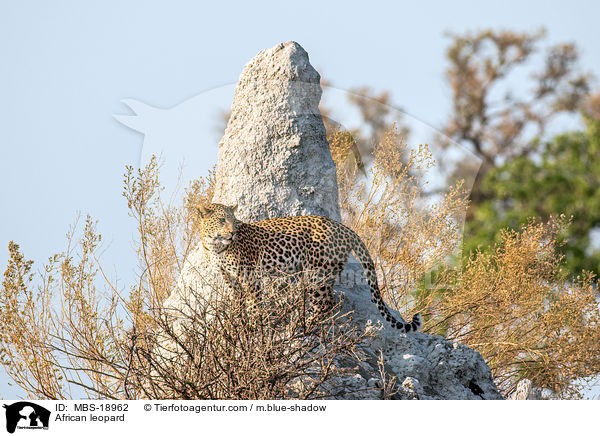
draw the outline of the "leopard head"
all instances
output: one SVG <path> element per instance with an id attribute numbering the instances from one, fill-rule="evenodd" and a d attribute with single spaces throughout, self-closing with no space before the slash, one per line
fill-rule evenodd
<path id="1" fill-rule="evenodd" d="M 230 207 L 219 204 L 212 204 L 207 207 L 201 205 L 197 207 L 199 222 L 199 227 L 201 239 L 203 244 L 206 249 L 219 253 L 223 252 L 233 240 L 236 234 L 240 221 L 235 218 L 234 212 L 237 206 Z"/>

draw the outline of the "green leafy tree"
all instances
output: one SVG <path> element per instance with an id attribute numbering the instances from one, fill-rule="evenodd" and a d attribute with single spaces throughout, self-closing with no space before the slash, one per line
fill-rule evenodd
<path id="1" fill-rule="evenodd" d="M 469 251 L 480 245 L 486 246 L 499 236 L 498 230 L 507 227 L 517 230 L 533 216 L 547 221 L 551 216 L 563 214 L 572 218 L 571 224 L 563 235 L 561 250 L 565 256 L 565 269 L 574 276 L 583 269 L 600 273 L 600 253 L 599 242 L 593 231 L 600 229 L 600 120 L 590 115 L 584 115 L 585 129 L 558 135 L 549 141 L 538 144 L 539 154 L 514 157 L 488 172 L 482 180 L 481 189 L 484 199 L 473 212 L 472 219 L 468 222 L 466 243 Z"/>

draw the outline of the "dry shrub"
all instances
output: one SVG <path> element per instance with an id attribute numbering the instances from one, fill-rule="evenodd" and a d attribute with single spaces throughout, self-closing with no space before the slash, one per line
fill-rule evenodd
<path id="1" fill-rule="evenodd" d="M 341 204 L 344 222 L 362 238 L 375 260 L 379 283 L 383 295 L 390 305 L 401 312 L 410 311 L 421 311 L 429 318 L 438 291 L 454 280 L 456 265 L 455 257 L 462 237 L 462 220 L 467 204 L 467 192 L 458 184 L 436 198 L 428 198 L 423 194 L 427 181 L 427 172 L 435 164 L 427 144 L 411 150 L 403 140 L 400 132 L 394 127 L 386 131 L 381 140 L 374 148 L 372 163 L 367 179 L 361 181 L 358 172 L 345 172 L 357 176 L 353 183 L 340 184 L 340 198 L 346 201 Z"/>
<path id="2" fill-rule="evenodd" d="M 374 149 L 373 162 L 365 181 L 356 170 L 346 168 L 337 175 L 345 177 L 340 185 L 344 221 L 365 241 L 375 261 L 382 293 L 388 304 L 401 312 L 421 311 L 425 317 L 424 332 L 441 334 L 470 346 L 479 351 L 486 360 L 501 391 L 510 396 L 521 379 L 530 379 L 537 388 L 546 388 L 553 397 L 578 398 L 584 387 L 581 380 L 600 374 L 600 313 L 597 281 L 592 274 L 584 272 L 573 283 L 561 270 L 563 259 L 556 250 L 569 223 L 563 216 L 544 223 L 532 222 L 519 232 L 503 230 L 500 243 L 491 250 L 465 254 L 466 261 L 461 261 L 462 230 L 467 203 L 467 194 L 460 184 L 449 188 L 445 194 L 432 197 L 425 194 L 426 170 L 434 164 L 425 145 L 409 151 L 398 132 L 392 127 Z M 352 141 L 351 135 L 337 133 L 332 142 L 337 150 L 348 149 L 341 141 Z M 345 154 L 332 153 L 334 158 Z"/>
<path id="3" fill-rule="evenodd" d="M 0 339 L 0 351 L 4 368 L 20 387 L 32 398 L 64 399 L 72 397 L 72 389 L 87 385 L 90 391 L 107 391 L 105 397 L 114 398 L 111 394 L 115 389 L 115 375 L 124 370 L 121 366 L 124 356 L 120 344 L 123 340 L 122 318 L 116 314 L 118 302 L 116 296 L 100 303 L 102 299 L 95 285 L 98 273 L 96 253 L 99 247 L 100 237 L 94 232 L 94 223 L 88 218 L 85 223 L 82 235 L 77 247 L 72 246 L 76 225 L 68 233 L 69 245 L 66 251 L 50 258 L 38 285 L 34 280 L 35 276 L 31 270 L 31 262 L 24 259 L 17 244 L 10 242 L 10 258 L 0 293 L 0 323 L 3 334 Z"/>
<path id="4" fill-rule="evenodd" d="M 100 260 L 101 238 L 96 232 L 94 222 L 88 217 L 80 235 L 77 225 L 68 233 L 68 250 L 51 258 L 40 279 L 32 271 L 32 263 L 24 258 L 16 244 L 10 243 L 10 259 L 0 291 L 0 354 L 6 371 L 30 398 L 66 399 L 79 397 L 120 399 L 151 398 L 206 398 L 219 399 L 314 398 L 333 395 L 344 373 L 333 364 L 344 358 L 356 358 L 356 344 L 366 338 L 366 334 L 357 332 L 335 308 L 326 316 L 314 316 L 307 310 L 303 282 L 282 292 L 279 286 L 264 289 L 261 303 L 248 313 L 246 298 L 217 287 L 211 296 L 195 295 L 178 314 L 163 308 L 161 303 L 175 289 L 178 277 L 186 257 L 198 242 L 191 205 L 211 200 L 214 178 L 202 179 L 190 185 L 180 208 L 162 203 L 157 160 L 153 159 L 148 166 L 138 171 L 128 168 L 124 180 L 124 196 L 138 228 L 137 243 L 140 266 L 139 279 L 131 285 L 128 296 L 107 273 Z"/>
<path id="5" fill-rule="evenodd" d="M 479 350 L 490 366 L 497 384 L 508 395 L 516 389 L 516 381 L 525 378 L 531 380 L 536 387 L 546 388 L 557 397 L 575 398 L 579 396 L 582 386 L 573 382 L 600 372 L 600 310 L 596 280 L 592 274 L 584 273 L 571 283 L 561 271 L 562 256 L 555 251 L 563 228 L 568 224 L 563 216 L 546 223 L 531 222 L 519 232 L 503 230 L 500 242 L 490 251 L 479 251 L 472 254 L 465 264 L 459 286 L 445 294 L 443 304 L 447 316 L 451 317 L 447 336 Z"/>
<path id="6" fill-rule="evenodd" d="M 307 300 L 307 286 L 301 283 L 294 286 L 283 285 L 278 280 L 263 284 L 259 303 L 247 298 L 252 292 L 242 288 L 232 293 L 226 288 L 215 287 L 209 295 L 190 292 L 183 311 L 168 310 L 158 321 L 158 334 L 138 335 L 138 343 L 132 351 L 134 362 L 128 382 L 138 397 L 154 398 L 207 399 L 310 399 L 330 397 L 345 389 L 343 376 L 348 372 L 341 363 L 344 358 L 359 359 L 360 353 L 355 345 L 369 337 L 370 333 L 360 332 L 349 324 L 347 316 L 340 313 L 338 305 L 325 315 L 311 310 Z"/>
<path id="7" fill-rule="evenodd" d="M 339 192 L 339 197 L 340 204 L 347 204 L 349 200 L 349 196 L 355 183 L 359 171 L 362 167 L 362 163 L 354 137 L 350 132 L 336 128 L 330 130 L 328 134 L 329 146 L 332 157 L 336 165 L 337 177 Z"/>

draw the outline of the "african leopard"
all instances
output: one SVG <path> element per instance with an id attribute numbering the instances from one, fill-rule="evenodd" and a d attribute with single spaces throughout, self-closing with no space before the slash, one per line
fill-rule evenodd
<path id="1" fill-rule="evenodd" d="M 203 206 L 198 206 L 199 226 L 202 244 L 216 262 L 226 280 L 240 279 L 249 272 L 260 270 L 268 274 L 280 272 L 293 273 L 304 271 L 316 271 L 322 279 L 313 290 L 312 297 L 321 308 L 333 304 L 332 287 L 346 264 L 352 251 L 364 270 L 366 281 L 370 289 L 373 303 L 376 303 L 381 314 L 393 327 L 404 332 L 418 331 L 422 323 L 420 314 L 415 314 L 410 324 L 401 318 L 396 320 L 382 299 L 379 289 L 374 264 L 368 250 L 357 234 L 346 226 L 322 216 L 296 216 L 268 219 L 249 224 L 239 221 L 234 215 L 235 208 L 213 203 L 207 208 Z"/>

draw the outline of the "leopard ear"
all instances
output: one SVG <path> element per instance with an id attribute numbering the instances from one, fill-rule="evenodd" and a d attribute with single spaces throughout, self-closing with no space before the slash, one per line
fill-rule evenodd
<path id="1" fill-rule="evenodd" d="M 210 210 L 206 208 L 203 204 L 199 204 L 197 207 L 198 212 L 201 217 L 204 218 L 210 213 Z"/>
<path id="2" fill-rule="evenodd" d="M 231 206 L 231 210 L 234 212 L 237 210 L 238 206 L 236 203 L 235 205 Z"/>

